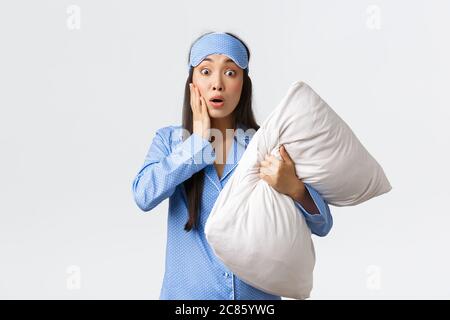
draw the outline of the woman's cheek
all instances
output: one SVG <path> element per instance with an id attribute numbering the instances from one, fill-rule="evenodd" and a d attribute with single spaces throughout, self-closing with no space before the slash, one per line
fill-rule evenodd
<path id="1" fill-rule="evenodd" d="M 231 84 L 231 91 L 235 92 L 238 95 L 241 90 L 243 85 L 243 83 L 239 81 L 236 81 Z"/>
<path id="2" fill-rule="evenodd" d="M 240 83 L 236 84 L 233 84 L 230 89 L 231 89 L 232 93 L 233 93 L 233 97 L 238 100 L 239 100 L 241 94 L 242 88 L 242 84 L 238 84 Z"/>

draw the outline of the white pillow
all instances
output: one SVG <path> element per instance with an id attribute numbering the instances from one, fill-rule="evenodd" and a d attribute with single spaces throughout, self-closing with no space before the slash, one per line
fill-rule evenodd
<path id="1" fill-rule="evenodd" d="M 290 197 L 279 193 L 259 178 L 258 163 L 263 160 L 266 154 L 272 154 L 280 158 L 278 147 L 283 144 L 296 165 L 297 176 L 317 190 L 328 203 L 338 206 L 354 205 L 389 191 L 391 187 L 381 167 L 362 145 L 345 122 L 304 82 L 296 82 L 291 85 L 286 95 L 261 126 L 249 144 L 233 174 L 218 197 L 205 225 L 205 233 L 208 241 L 215 253 L 231 271 L 244 281 L 255 287 L 272 294 L 299 299 L 308 298 L 311 291 L 315 254 L 310 231 L 303 216 L 298 210 Z"/>
<path id="2" fill-rule="evenodd" d="M 277 148 L 273 152 L 279 159 L 278 145 L 284 144 L 288 153 L 296 163 L 296 170 L 298 177 L 315 188 L 329 204 L 336 206 L 350 206 L 359 204 L 379 195 L 386 193 L 392 189 L 390 184 L 382 168 L 364 147 L 350 128 L 316 92 L 304 82 L 298 81 L 292 84 L 286 95 L 275 110 L 270 114 L 261 127 L 270 132 L 265 134 L 269 144 L 277 143 Z M 273 139 L 279 139 L 276 143 Z"/>

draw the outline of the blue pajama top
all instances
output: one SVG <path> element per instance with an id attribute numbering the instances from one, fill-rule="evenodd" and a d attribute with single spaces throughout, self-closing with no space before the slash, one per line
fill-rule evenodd
<path id="1" fill-rule="evenodd" d="M 251 130 L 243 132 L 246 128 L 241 124 L 237 127 L 244 129 L 236 131 L 220 180 L 214 165 L 215 152 L 211 143 L 206 139 L 194 133 L 183 141 L 181 126 L 169 126 L 158 129 L 149 148 L 142 167 L 138 172 L 132 184 L 132 192 L 137 206 L 144 212 L 150 211 L 164 200 L 169 198 L 165 271 L 159 299 L 239 300 L 280 300 L 281 297 L 264 292 L 242 281 L 227 268 L 215 255 L 206 239 L 204 228 L 207 219 L 220 192 L 228 181 L 252 137 Z M 184 227 L 188 219 L 187 202 L 183 182 L 200 170 L 205 171 L 204 187 L 201 200 L 198 229 L 185 232 Z M 331 229 L 333 221 L 328 204 L 316 190 L 306 183 L 305 185 L 321 214 L 312 214 L 306 211 L 299 202 L 294 201 L 299 210 L 299 214 L 303 214 L 312 233 L 318 236 L 325 236 Z M 203 157 L 204 161 L 196 161 L 206 154 L 210 154 L 210 157 Z"/>

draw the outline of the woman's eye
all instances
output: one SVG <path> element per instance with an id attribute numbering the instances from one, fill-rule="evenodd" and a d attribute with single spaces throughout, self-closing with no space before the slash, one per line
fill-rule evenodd
<path id="1" fill-rule="evenodd" d="M 210 71 L 209 70 L 205 68 L 205 69 L 200 70 L 201 74 L 206 75 L 210 74 Z M 233 70 L 228 70 L 227 69 L 226 74 L 232 76 L 233 74 L 234 76 L 236 72 Z"/>

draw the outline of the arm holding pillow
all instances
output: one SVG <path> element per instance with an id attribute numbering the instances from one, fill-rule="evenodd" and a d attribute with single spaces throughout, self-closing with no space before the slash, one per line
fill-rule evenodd
<path id="1" fill-rule="evenodd" d="M 295 164 L 283 146 L 280 149 L 281 161 L 272 155 L 267 155 L 265 159 L 260 164 L 260 178 L 264 180 L 277 191 L 291 197 L 296 205 L 305 217 L 307 223 L 312 233 L 322 237 L 328 234 L 333 224 L 333 221 L 328 204 L 324 200 L 320 194 L 315 189 L 308 185 L 303 183 L 297 176 L 295 170 Z"/>
<path id="2" fill-rule="evenodd" d="M 309 227 L 312 233 L 318 236 L 322 237 L 327 235 L 331 229 L 333 224 L 333 221 L 329 206 L 324 200 L 320 194 L 313 188 L 307 184 L 302 183 L 306 188 L 305 194 L 303 198 L 305 198 L 308 200 L 298 200 L 293 198 L 295 204 L 300 211 L 304 216 Z M 313 206 L 315 209 L 305 209 Z"/>

